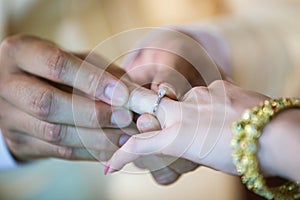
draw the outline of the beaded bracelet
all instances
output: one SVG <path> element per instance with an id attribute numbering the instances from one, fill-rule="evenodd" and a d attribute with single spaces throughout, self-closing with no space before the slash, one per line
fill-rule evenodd
<path id="1" fill-rule="evenodd" d="M 264 127 L 277 113 L 285 109 L 292 108 L 300 108 L 300 99 L 296 98 L 281 98 L 279 99 L 267 100 L 262 104 L 250 110 L 246 110 L 242 117 L 242 119 L 233 123 L 232 127 L 233 133 L 233 137 L 231 141 L 231 147 L 233 151 L 232 157 L 238 173 L 241 177 L 242 181 L 248 189 L 265 198 L 271 200 L 271 199 L 280 200 L 292 200 L 300 198 L 300 186 L 296 183 L 290 182 L 284 185 L 277 187 L 268 187 L 259 167 L 259 163 L 257 158 L 257 154 L 259 146 L 258 141 Z"/>

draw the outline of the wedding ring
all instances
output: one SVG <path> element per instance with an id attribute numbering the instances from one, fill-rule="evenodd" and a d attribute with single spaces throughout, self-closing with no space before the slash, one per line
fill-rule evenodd
<path id="1" fill-rule="evenodd" d="M 165 95 L 166 94 L 166 90 L 164 89 L 159 89 L 157 93 L 158 97 L 154 105 L 153 109 L 152 113 L 153 112 L 154 115 L 157 111 L 159 104 L 161 100 Z"/>

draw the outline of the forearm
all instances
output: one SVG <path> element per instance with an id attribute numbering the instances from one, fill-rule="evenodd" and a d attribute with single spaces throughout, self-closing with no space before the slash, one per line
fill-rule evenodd
<path id="1" fill-rule="evenodd" d="M 300 181 L 300 161 L 299 157 L 300 147 L 300 109 L 291 109 L 278 114 L 271 122 L 267 124 L 260 139 L 260 146 L 259 157 L 260 163 L 264 173 L 275 176 L 279 176 L 291 180 L 296 181 Z"/>

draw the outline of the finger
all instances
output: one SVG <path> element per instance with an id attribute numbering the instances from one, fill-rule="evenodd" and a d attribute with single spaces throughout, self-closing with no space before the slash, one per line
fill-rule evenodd
<path id="1" fill-rule="evenodd" d="M 127 107 L 131 110 L 139 114 L 148 113 L 149 113 L 153 114 L 153 110 L 155 102 L 157 101 L 158 95 L 152 91 L 142 87 L 134 86 L 136 87 L 129 86 L 130 91 L 131 91 L 128 103 L 126 106 Z M 160 102 L 157 110 L 155 114 L 160 123 L 162 127 L 166 125 L 164 124 L 170 123 L 173 118 L 167 117 L 165 116 L 169 113 L 166 111 L 172 110 L 172 116 L 173 114 L 176 116 L 180 116 L 180 102 L 174 101 L 166 97 L 163 97 Z"/>
<path id="2" fill-rule="evenodd" d="M 179 158 L 181 159 L 178 159 L 173 162 L 169 165 L 169 168 L 173 170 L 175 172 L 179 174 L 183 174 L 194 170 L 199 167 L 199 164 L 197 164 L 193 162 L 183 158 Z"/>
<path id="3" fill-rule="evenodd" d="M 86 93 L 109 104 L 120 106 L 126 103 L 128 98 L 128 88 L 116 78 L 103 70 L 94 66 L 91 64 L 83 61 L 77 57 L 62 50 L 52 43 L 35 37 L 20 35 L 22 36 L 14 36 L 7 39 L 1 44 L 2 48 L 3 56 L 11 59 L 8 64 L 12 70 L 17 66 L 22 70 L 51 81 L 70 86 Z"/>
<path id="4" fill-rule="evenodd" d="M 10 130 L 23 132 L 31 136 L 47 142 L 62 146 L 74 147 L 79 148 L 86 148 L 95 150 L 99 150 L 114 151 L 123 144 L 125 143 L 130 136 L 127 134 L 136 134 L 137 130 L 128 128 L 124 129 L 94 129 L 71 126 L 60 124 L 56 124 L 43 121 L 33 117 L 13 107 L 8 104 L 3 106 L 4 110 L 5 118 L 2 118 L 1 123 L 5 125 L 5 127 Z M 10 111 L 9 115 L 6 111 Z"/>
<path id="5" fill-rule="evenodd" d="M 144 113 L 138 118 L 137 122 L 137 126 L 138 130 L 142 133 L 154 131 L 157 131 L 161 129 L 161 127 L 158 120 L 152 115 L 148 113 Z"/>
<path id="6" fill-rule="evenodd" d="M 157 72 L 157 69 L 159 65 L 157 63 L 153 63 L 153 61 L 151 61 L 151 55 L 147 55 L 144 59 L 140 59 L 140 57 L 137 57 L 136 60 L 134 60 L 131 67 L 127 67 L 126 70 L 127 73 L 132 81 L 140 85 L 147 85 L 152 83 L 153 79 L 153 78 Z"/>
<path id="7" fill-rule="evenodd" d="M 132 113 L 125 109 L 121 108 L 112 109 L 109 105 L 99 101 L 93 101 L 89 99 L 61 91 L 47 84 L 41 80 L 21 74 L 10 75 L 10 81 L 6 82 L 6 85 L 0 91 L 2 97 L 15 106 L 29 114 L 45 121 L 56 123 L 68 124 L 73 125 L 75 122 L 77 126 L 88 127 L 125 127 L 131 123 Z"/>
<path id="8" fill-rule="evenodd" d="M 49 157 L 58 158 L 72 160 L 96 160 L 98 159 L 92 155 L 96 155 L 100 154 L 95 151 L 81 148 L 76 148 L 64 147 L 52 144 L 46 142 L 30 136 L 28 136 L 19 132 L 11 132 L 9 133 L 5 133 L 6 137 L 6 141 L 9 148 L 12 153 L 17 159 L 22 160 L 27 160 L 45 158 L 51 158 Z"/>
<path id="9" fill-rule="evenodd" d="M 153 177 L 158 184 L 164 185 L 168 185 L 173 183 L 177 181 L 180 176 L 180 174 L 179 174 L 168 167 L 165 167 L 158 170 L 154 171 L 151 172 L 151 173 Z"/>
<path id="10" fill-rule="evenodd" d="M 180 174 L 182 174 L 193 170 L 197 168 L 199 165 L 195 163 L 188 160 L 182 158 L 178 159 L 175 160 L 174 158 L 167 156 L 163 156 L 162 158 L 158 161 L 166 166 L 167 165 L 163 163 L 167 163 L 168 166 L 155 171 L 151 171 L 151 173 L 154 178 L 158 183 L 163 184 L 168 184 L 172 183 L 167 181 L 172 181 L 174 182 L 179 178 Z M 158 130 L 160 129 L 159 121 L 158 123 L 157 119 L 152 115 L 148 114 L 145 114 L 141 115 L 137 122 L 137 126 L 141 133 L 146 132 Z M 168 162 L 164 162 L 164 157 L 167 161 Z M 162 176 L 164 177 L 159 177 Z"/>
<path id="11" fill-rule="evenodd" d="M 140 115 L 136 122 L 137 126 L 138 129 L 140 133 L 143 133 L 151 131 L 157 131 L 161 129 L 158 120 L 152 115 L 147 113 L 143 113 L 145 114 Z M 145 159 L 145 157 L 142 157 L 138 159 L 134 162 L 135 165 L 140 168 L 145 169 L 147 168 L 145 161 L 145 160 L 147 157 L 147 155 Z M 149 155 L 148 157 L 150 157 Z M 153 155 L 152 157 L 154 157 Z M 149 167 L 148 168 L 149 170 Z"/>
<path id="12" fill-rule="evenodd" d="M 151 83 L 151 90 L 157 91 L 160 85 L 165 85 L 166 93 L 169 98 L 174 99 L 180 99 L 191 87 L 191 86 L 197 77 L 198 76 L 194 75 L 198 73 L 189 63 L 177 55 L 160 49 L 145 49 L 140 51 L 139 55 L 135 57 L 131 64 L 133 66 L 127 68 L 126 70 L 132 80 L 142 85 L 149 83 Z"/>
<path id="13" fill-rule="evenodd" d="M 113 63 L 111 63 L 98 54 L 93 52 L 88 52 L 90 53 L 74 53 L 72 54 L 87 62 L 95 66 L 104 70 L 109 73 L 118 78 L 128 78 L 126 74 L 126 71 L 117 65 Z"/>
<path id="14" fill-rule="evenodd" d="M 157 131 L 140 134 L 132 136 L 120 149 L 116 151 L 112 158 L 108 162 L 105 171 L 110 173 L 114 171 L 117 171 L 123 168 L 127 164 L 134 161 L 142 156 L 153 155 L 168 155 L 170 146 L 170 141 L 174 141 L 174 136 L 171 131 L 166 129 L 158 132 Z"/>
<path id="15" fill-rule="evenodd" d="M 154 77 L 151 85 L 151 89 L 155 91 L 158 91 L 158 89 L 162 88 L 166 90 L 166 95 L 171 98 L 176 100 L 182 98 L 186 92 L 192 88 L 189 82 L 183 74 L 179 71 L 173 67 L 167 66 L 162 66 L 164 67 L 160 67 L 159 71 L 156 73 Z"/>
<path id="16" fill-rule="evenodd" d="M 180 175 L 167 166 L 163 160 L 159 157 L 154 155 L 152 156 L 147 156 L 147 157 L 151 164 L 147 164 L 147 160 L 145 161 L 146 157 L 139 162 L 142 162 L 142 165 L 149 169 L 150 169 L 151 174 L 156 182 L 159 184 L 163 185 L 167 185 L 172 183 L 176 181 L 180 176 Z M 139 130 L 141 133 L 159 130 L 161 129 L 160 125 L 157 119 L 152 115 L 146 113 L 140 116 L 137 122 L 137 126 Z M 152 169 L 150 168 L 153 164 L 155 161 L 155 163 L 158 167 L 154 168 L 152 166 Z"/>

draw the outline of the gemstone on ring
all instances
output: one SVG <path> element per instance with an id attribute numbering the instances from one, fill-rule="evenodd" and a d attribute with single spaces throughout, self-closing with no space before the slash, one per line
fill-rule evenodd
<path id="1" fill-rule="evenodd" d="M 157 93 L 158 97 L 154 105 L 153 109 L 152 113 L 153 112 L 154 115 L 157 111 L 159 104 L 161 100 L 165 95 L 166 94 L 166 90 L 164 89 L 159 89 Z"/>

